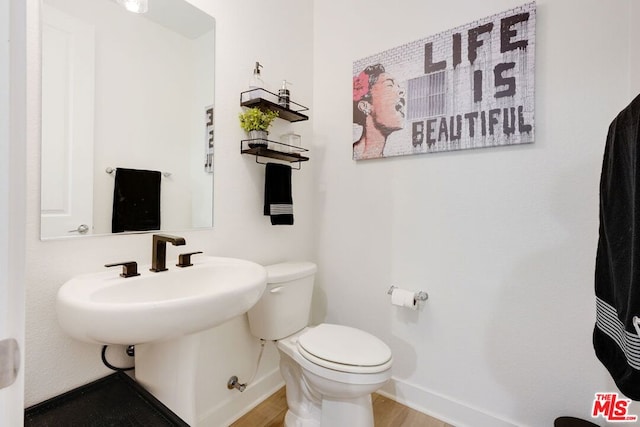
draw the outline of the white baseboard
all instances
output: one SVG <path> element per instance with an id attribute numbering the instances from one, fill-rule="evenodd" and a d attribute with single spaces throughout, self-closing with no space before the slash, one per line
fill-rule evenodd
<path id="1" fill-rule="evenodd" d="M 450 398 L 400 380 L 392 378 L 378 393 L 411 408 L 457 427 L 515 427 L 517 424 L 498 417 Z M 234 393 L 200 416 L 197 427 L 213 427 L 228 426 L 240 418 L 285 385 L 278 368 L 276 368 L 250 386 L 243 392 Z"/>
<path id="2" fill-rule="evenodd" d="M 392 378 L 378 393 L 411 408 L 458 427 L 514 427 L 516 424 L 500 418 L 496 416 L 466 405 L 450 398 L 394 378 Z"/>
<path id="3" fill-rule="evenodd" d="M 243 393 L 237 392 L 231 393 L 229 397 L 220 402 L 205 413 L 199 416 L 197 427 L 212 427 L 229 426 L 271 395 L 284 386 L 284 382 L 277 367 L 276 368 L 247 387 Z"/>

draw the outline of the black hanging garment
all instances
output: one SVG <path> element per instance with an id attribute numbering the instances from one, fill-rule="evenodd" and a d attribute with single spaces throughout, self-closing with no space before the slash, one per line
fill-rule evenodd
<path id="1" fill-rule="evenodd" d="M 264 215 L 269 215 L 271 220 L 271 225 L 293 225 L 294 221 L 292 199 L 291 174 L 291 167 L 287 165 L 272 163 L 266 163 L 265 180 L 264 205 Z"/>
<path id="2" fill-rule="evenodd" d="M 596 323 L 593 334 L 593 343 L 596 355 L 608 370 L 620 391 L 632 400 L 640 400 L 640 151 L 638 145 L 640 141 L 640 96 L 638 96 L 614 119 L 609 128 L 604 155 L 600 186 L 600 222 L 595 274 L 595 290 L 597 309 Z"/>
<path id="3" fill-rule="evenodd" d="M 112 232 L 160 230 L 160 193 L 161 173 L 157 171 L 117 168 L 114 186 L 112 222 Z"/>

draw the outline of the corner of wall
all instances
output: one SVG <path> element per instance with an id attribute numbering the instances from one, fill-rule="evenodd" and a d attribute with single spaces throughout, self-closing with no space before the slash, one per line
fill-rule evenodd
<path id="1" fill-rule="evenodd" d="M 638 49 L 637 42 L 640 38 L 640 28 L 637 24 L 640 20 L 640 5 L 637 1 L 629 0 L 628 26 L 629 42 L 629 62 L 630 66 L 629 73 L 629 83 L 631 99 L 640 94 L 640 50 Z"/>

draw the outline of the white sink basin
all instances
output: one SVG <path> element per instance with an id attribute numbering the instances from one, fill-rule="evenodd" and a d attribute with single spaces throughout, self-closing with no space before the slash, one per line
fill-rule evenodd
<path id="1" fill-rule="evenodd" d="M 182 268 L 171 266 L 168 271 L 157 273 L 148 271 L 149 266 L 141 266 L 138 270 L 141 276 L 126 278 L 119 277 L 119 269 L 111 269 L 100 273 L 78 276 L 65 283 L 57 293 L 57 311 L 59 322 L 64 331 L 76 339 L 91 343 L 132 345 L 170 339 L 211 328 L 247 311 L 259 300 L 266 286 L 266 270 L 258 264 L 240 259 L 200 256 L 193 257 L 193 266 Z"/>

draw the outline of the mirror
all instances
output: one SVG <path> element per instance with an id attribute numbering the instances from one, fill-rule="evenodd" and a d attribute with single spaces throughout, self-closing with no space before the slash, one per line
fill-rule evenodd
<path id="1" fill-rule="evenodd" d="M 117 0 L 42 0 L 42 86 L 41 239 L 87 235 L 212 227 L 213 199 L 213 127 L 215 19 L 183 0 L 149 0 L 148 12 L 143 14 L 130 13 Z"/>

